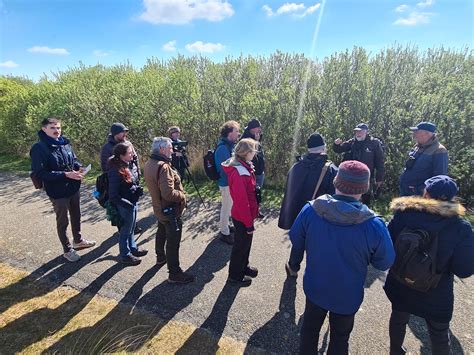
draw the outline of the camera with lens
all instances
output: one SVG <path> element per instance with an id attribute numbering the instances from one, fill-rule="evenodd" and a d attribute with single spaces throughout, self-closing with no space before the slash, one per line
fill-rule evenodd
<path id="1" fill-rule="evenodd" d="M 172 141 L 173 152 L 177 152 L 184 153 L 186 150 L 188 143 L 188 141 L 180 141 L 176 142 Z"/>
<path id="2" fill-rule="evenodd" d="M 170 223 L 172 228 L 177 232 L 181 231 L 180 230 L 180 226 L 179 228 L 178 221 L 176 215 L 176 211 L 175 206 L 167 206 L 169 207 L 165 207 L 161 210 L 164 216 L 169 217 L 170 217 Z"/>
<path id="3" fill-rule="evenodd" d="M 259 205 L 260 205 L 262 201 L 262 190 L 260 186 L 258 185 L 257 184 L 255 190 L 256 200 Z"/>

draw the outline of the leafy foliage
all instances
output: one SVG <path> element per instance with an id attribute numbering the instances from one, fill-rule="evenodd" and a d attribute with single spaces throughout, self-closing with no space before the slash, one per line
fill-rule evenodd
<path id="1" fill-rule="evenodd" d="M 395 46 L 371 55 L 361 47 L 334 54 L 320 62 L 312 61 L 300 54 L 275 53 L 268 57 L 250 57 L 227 58 L 221 63 L 215 63 L 204 57 L 176 57 L 166 62 L 151 57 L 140 70 L 124 64 L 111 67 L 82 65 L 57 73 L 52 78 L 44 77 L 37 84 L 23 78 L 0 77 L 0 133 L 2 153 L 26 154 L 34 141 L 41 120 L 48 116 L 59 116 L 63 119 L 64 134 L 73 141 L 79 156 L 98 161 L 98 155 L 112 122 L 121 122 L 130 127 L 130 138 L 142 157 L 146 157 L 153 136 L 166 135 L 167 126 L 180 125 L 184 138 L 190 141 L 192 169 L 196 176 L 202 176 L 201 161 L 203 153 L 215 145 L 220 126 L 225 120 L 234 119 L 244 125 L 252 117 L 258 117 L 264 126 L 264 145 L 268 161 L 267 182 L 281 188 L 295 153 L 305 151 L 305 138 L 315 131 L 322 133 L 327 141 L 330 157 L 337 162 L 340 158 L 331 152 L 330 146 L 335 138 L 349 138 L 355 125 L 360 122 L 368 123 L 373 135 L 383 140 L 387 148 L 386 171 L 386 189 L 396 192 L 398 179 L 412 143 L 407 127 L 426 119 L 438 124 L 440 141 L 448 148 L 450 156 L 450 174 L 459 181 L 462 196 L 472 205 L 474 188 L 472 183 L 474 152 L 472 143 L 474 106 L 474 57 L 470 50 L 455 51 L 439 48 L 420 53 L 416 48 Z M 297 123 L 298 106 L 304 92 L 301 120 Z M 309 67 L 309 75 L 305 89 L 305 74 Z"/>

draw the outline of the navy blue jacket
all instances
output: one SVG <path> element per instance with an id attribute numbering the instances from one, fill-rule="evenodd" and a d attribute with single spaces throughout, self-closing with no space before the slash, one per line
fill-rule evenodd
<path id="1" fill-rule="evenodd" d="M 101 169 L 103 173 L 107 172 L 108 170 L 108 162 L 109 158 L 113 155 L 113 150 L 115 145 L 118 143 L 111 134 L 109 134 L 107 143 L 103 146 L 100 153 L 100 157 Z M 133 165 L 136 165 L 137 170 L 140 178 L 140 168 L 139 163 L 138 156 L 135 150 L 133 148 L 133 152 L 134 156 L 133 159 L 130 163 L 130 166 L 133 170 Z"/>
<path id="2" fill-rule="evenodd" d="M 399 234 L 405 227 L 412 228 L 418 228 L 439 233 L 438 240 L 437 268 L 443 275 L 437 287 L 427 292 L 416 291 L 397 282 L 389 272 L 385 286 L 385 291 L 392 304 L 394 309 L 412 314 L 439 322 L 449 322 L 452 318 L 454 298 L 453 289 L 454 274 L 462 279 L 471 276 L 474 272 L 474 238 L 472 228 L 469 222 L 461 218 L 465 210 L 460 204 L 429 199 L 416 196 L 396 198 L 392 203 L 391 207 L 395 213 L 388 226 L 393 241 L 395 242 Z"/>
<path id="3" fill-rule="evenodd" d="M 279 217 L 278 226 L 283 229 L 290 229 L 299 212 L 307 202 L 313 199 L 314 191 L 324 165 L 329 160 L 326 154 L 307 154 L 300 160 L 293 165 L 289 171 L 287 177 L 284 196 L 281 207 Z M 318 197 L 324 194 L 331 194 L 335 193 L 333 182 L 338 170 L 336 166 L 331 163 L 323 179 L 315 197 Z"/>
<path id="4" fill-rule="evenodd" d="M 222 168 L 221 164 L 231 157 L 233 148 L 235 144 L 226 138 L 221 138 L 218 143 L 214 153 L 216 168 L 220 176 L 218 180 L 218 184 L 220 187 L 224 187 L 228 186 L 228 180 L 227 175 Z"/>
<path id="5" fill-rule="evenodd" d="M 352 198 L 338 195 L 323 195 L 305 205 L 293 225 L 289 233 L 294 252 L 302 253 L 306 250 L 306 268 L 303 281 L 303 287 L 307 298 L 322 308 L 335 313 L 347 315 L 356 313 L 363 300 L 365 279 L 367 274 L 367 267 L 369 263 L 379 270 L 386 270 L 392 265 L 395 258 L 393 246 L 386 226 L 383 220 L 375 215 L 368 207 Z"/>
<path id="6" fill-rule="evenodd" d="M 58 141 L 50 137 L 41 130 L 38 133 L 39 141 L 33 145 L 30 151 L 31 163 L 31 170 L 37 177 L 43 181 L 44 188 L 48 196 L 53 199 L 65 198 L 73 195 L 80 189 L 81 181 L 70 179 L 65 176 L 65 172 L 75 170 L 79 170 L 82 165 L 78 160 L 67 138 L 61 136 Z"/>
<path id="7" fill-rule="evenodd" d="M 109 166 L 107 174 L 108 174 L 109 182 L 108 192 L 109 196 L 109 201 L 113 204 L 117 206 L 121 206 L 126 208 L 130 208 L 134 206 L 138 201 L 143 192 L 139 186 L 139 179 L 138 170 L 136 166 L 132 164 L 132 168 L 127 167 L 131 174 L 132 178 L 132 182 L 128 183 L 123 179 L 119 172 L 117 167 L 113 166 Z"/>
<path id="8" fill-rule="evenodd" d="M 264 174 L 265 170 L 265 159 L 263 147 L 261 143 L 261 137 L 259 141 L 258 151 L 255 155 L 252 161 L 252 162 L 254 166 L 255 175 L 260 175 Z M 255 140 L 255 136 L 251 134 L 249 129 L 247 128 L 246 128 L 243 133 L 240 139 L 251 138 Z"/>
<path id="9" fill-rule="evenodd" d="M 400 196 L 422 195 L 425 187 L 424 182 L 431 177 L 438 175 L 448 175 L 448 153 L 445 147 L 439 143 L 437 136 L 434 136 L 426 145 L 417 145 L 410 151 L 409 156 L 410 157 L 402 174 L 399 181 Z"/>

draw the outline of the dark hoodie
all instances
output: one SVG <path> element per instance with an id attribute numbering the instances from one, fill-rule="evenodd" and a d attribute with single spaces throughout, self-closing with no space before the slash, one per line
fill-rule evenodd
<path id="1" fill-rule="evenodd" d="M 454 298 L 453 289 L 454 274 L 462 279 L 471 276 L 474 272 L 474 238 L 472 228 L 469 222 L 460 217 L 465 214 L 465 209 L 458 203 L 435 200 L 413 196 L 394 199 L 391 204 L 391 208 L 395 213 L 388 226 L 393 241 L 395 242 L 399 234 L 405 227 L 425 230 L 438 233 L 437 270 L 443 274 L 437 287 L 427 292 L 420 292 L 407 287 L 399 283 L 389 274 L 384 289 L 392 304 L 394 309 L 412 314 L 438 322 L 449 322 L 452 318 Z"/>
<path id="2" fill-rule="evenodd" d="M 375 215 L 367 206 L 352 198 L 338 195 L 323 195 L 305 205 L 293 225 L 289 233 L 294 251 L 303 253 L 305 250 L 307 257 L 303 285 L 306 296 L 309 300 L 322 308 L 335 313 L 347 315 L 355 313 L 359 308 L 363 300 L 364 288 L 368 264 L 372 264 L 376 268 L 380 270 L 386 270 L 392 265 L 395 255 L 388 231 L 383 220 Z"/>
<path id="3" fill-rule="evenodd" d="M 265 158 L 262 144 L 261 143 L 261 139 L 260 139 L 257 153 L 252 161 L 254 167 L 255 173 L 255 175 L 261 175 L 264 173 L 265 169 Z M 247 138 L 251 138 L 255 140 L 255 136 L 251 134 L 249 129 L 247 128 L 246 128 L 243 133 L 241 137 L 241 139 Z"/>
<path id="4" fill-rule="evenodd" d="M 41 129 L 38 133 L 39 141 L 33 145 L 30 151 L 31 163 L 31 170 L 37 177 L 43 181 L 45 191 L 50 198 L 55 199 L 70 197 L 78 191 L 82 181 L 70 179 L 65 176 L 66 171 L 80 170 L 81 165 L 73 151 L 68 139 L 62 136 L 57 140 L 49 137 Z"/>
<path id="5" fill-rule="evenodd" d="M 280 212 L 278 226 L 283 229 L 290 229 L 299 212 L 303 207 L 306 202 L 312 200 L 315 188 L 323 167 L 328 160 L 327 155 L 321 154 L 308 154 L 292 166 L 287 177 L 284 196 Z M 333 181 L 338 169 L 334 164 L 330 164 L 326 174 L 315 197 L 325 194 L 333 194 L 335 190 L 333 185 Z"/>

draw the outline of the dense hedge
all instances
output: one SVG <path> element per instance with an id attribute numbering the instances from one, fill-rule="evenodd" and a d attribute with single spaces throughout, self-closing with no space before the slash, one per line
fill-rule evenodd
<path id="1" fill-rule="evenodd" d="M 264 127 L 264 141 L 268 162 L 268 179 L 271 184 L 281 185 L 293 159 L 293 136 L 297 139 L 295 146 L 303 150 L 305 138 L 314 131 L 322 133 L 330 145 L 335 138 L 349 138 L 356 123 L 367 122 L 373 134 L 383 140 L 387 148 L 387 186 L 394 191 L 408 151 L 413 142 L 407 127 L 427 119 L 438 124 L 440 140 L 450 152 L 450 174 L 460 182 L 462 195 L 472 203 L 473 188 L 472 181 L 474 150 L 472 145 L 474 102 L 474 59 L 472 51 L 436 49 L 421 53 L 415 48 L 393 47 L 371 55 L 361 48 L 335 54 L 321 62 L 310 61 L 302 55 L 277 52 L 269 57 L 251 57 L 227 58 L 220 64 L 203 57 L 177 57 L 165 62 L 152 57 L 140 71 L 127 64 L 112 67 L 80 65 L 34 83 L 25 79 L 0 76 L 0 136 L 2 153 L 26 154 L 44 117 L 58 116 L 63 118 L 64 134 L 71 138 L 80 156 L 96 159 L 112 122 L 120 121 L 131 127 L 130 136 L 140 153 L 146 156 L 153 136 L 165 134 L 167 126 L 176 124 L 182 128 L 182 135 L 191 142 L 191 156 L 197 173 L 203 152 L 215 144 L 220 126 L 225 120 L 234 119 L 244 124 L 252 117 L 259 117 Z M 305 96 L 300 124 L 296 125 L 298 108 L 302 92 Z M 304 91 L 304 77 L 309 65 L 310 76 Z M 339 157 L 330 152 L 330 156 L 337 162 Z"/>

